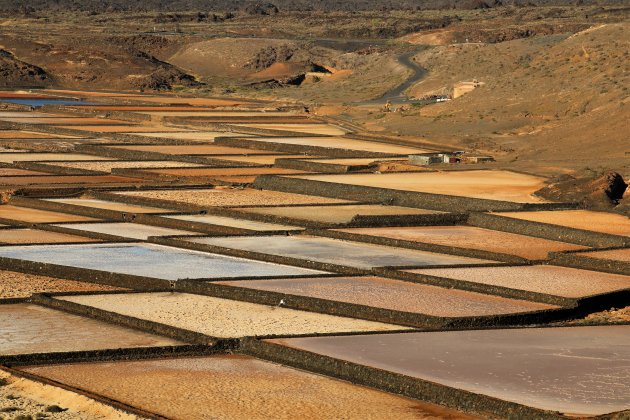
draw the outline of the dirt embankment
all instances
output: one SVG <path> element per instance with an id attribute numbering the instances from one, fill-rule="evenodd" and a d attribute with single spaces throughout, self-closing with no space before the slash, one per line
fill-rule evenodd
<path id="1" fill-rule="evenodd" d="M 609 172 L 602 175 L 579 176 L 563 175 L 542 189 L 535 194 L 551 201 L 564 202 L 573 202 L 580 203 L 586 207 L 590 208 L 607 210 L 617 208 L 624 198 L 628 185 L 621 174 L 614 172 Z"/>
<path id="2" fill-rule="evenodd" d="M 44 87 L 52 84 L 52 78 L 41 68 L 17 59 L 12 53 L 0 48 L 0 87 Z"/>

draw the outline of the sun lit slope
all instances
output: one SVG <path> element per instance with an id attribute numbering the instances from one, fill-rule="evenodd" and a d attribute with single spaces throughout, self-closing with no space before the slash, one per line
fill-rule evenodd
<path id="1" fill-rule="evenodd" d="M 166 60 L 170 63 L 208 82 L 230 82 L 236 85 L 271 79 L 280 79 L 310 72 L 310 68 L 313 64 L 327 68 L 331 73 L 307 79 L 299 88 L 277 89 L 266 91 L 246 91 L 250 95 L 313 102 L 337 103 L 367 100 L 377 97 L 402 82 L 410 72 L 396 60 L 396 53 L 387 51 L 375 51 L 368 53 L 347 52 L 305 44 L 301 42 L 278 39 L 221 38 L 185 44 Z M 271 49 L 281 50 L 286 47 L 290 49 L 293 55 L 288 61 L 278 60 L 266 67 L 255 67 L 256 59 L 271 59 L 275 55 Z"/>
<path id="2" fill-rule="evenodd" d="M 411 93 L 417 96 L 439 92 L 450 92 L 454 83 L 476 79 L 486 84 L 471 93 L 450 102 L 411 110 L 407 116 L 389 115 L 378 122 L 382 127 L 405 134 L 413 134 L 458 141 L 463 144 L 522 159 L 567 160 L 569 164 L 581 167 L 596 163 L 603 166 L 623 165 L 625 151 L 629 151 L 627 122 L 630 118 L 630 23 L 600 25 L 573 35 L 554 35 L 494 44 L 463 44 L 431 48 L 417 56 L 418 62 L 430 71 L 428 77 L 411 89 Z"/>
<path id="3" fill-rule="evenodd" d="M 202 78 L 210 77 L 245 76 L 255 71 L 247 66 L 260 50 L 267 47 L 279 47 L 283 45 L 292 44 L 282 40 L 268 39 L 221 38 L 190 43 L 184 45 L 167 60 L 171 63 L 192 72 Z"/>

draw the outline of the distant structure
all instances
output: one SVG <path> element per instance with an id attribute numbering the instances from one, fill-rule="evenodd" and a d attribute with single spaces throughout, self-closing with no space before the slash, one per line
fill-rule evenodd
<path id="1" fill-rule="evenodd" d="M 494 160 L 493 156 L 479 155 L 468 155 L 463 151 L 454 151 L 456 152 L 444 153 L 440 153 L 416 155 L 409 155 L 409 162 L 414 165 L 422 166 L 426 166 L 438 164 L 450 164 L 467 163 L 471 164 L 476 163 L 482 163 L 493 162 Z"/>
<path id="2" fill-rule="evenodd" d="M 496 160 L 491 156 L 462 156 L 462 162 L 467 163 L 483 163 L 492 162 Z"/>
<path id="3" fill-rule="evenodd" d="M 453 88 L 453 93 L 452 98 L 455 99 L 464 95 L 485 84 L 484 82 L 480 82 L 473 78 L 473 81 L 468 81 L 456 83 Z"/>

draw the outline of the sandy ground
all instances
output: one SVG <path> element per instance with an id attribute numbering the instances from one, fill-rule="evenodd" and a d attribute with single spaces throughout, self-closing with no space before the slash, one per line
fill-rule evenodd
<path id="1" fill-rule="evenodd" d="M 75 235 L 31 229 L 5 229 L 0 231 L 0 243 L 13 244 L 59 243 L 82 242 L 98 242 L 98 240 Z"/>
<path id="2" fill-rule="evenodd" d="M 0 153 L 0 162 L 9 163 L 24 161 L 73 161 L 112 160 L 116 160 L 114 159 L 91 155 L 67 153 Z"/>
<path id="3" fill-rule="evenodd" d="M 225 282 L 219 283 L 228 285 L 325 299 L 399 311 L 418 313 L 441 317 L 455 317 L 478 316 L 514 313 L 533 311 L 553 308 L 553 306 L 463 291 L 375 277 L 340 277 L 342 278 L 250 280 Z"/>
<path id="4" fill-rule="evenodd" d="M 504 267 L 428 269 L 408 270 L 412 272 L 441 277 L 452 278 L 466 281 L 554 295 L 572 298 L 578 298 L 621 290 L 630 288 L 630 277 L 621 275 L 561 267 L 543 265 L 545 266 L 528 266 Z"/>
<path id="5" fill-rule="evenodd" d="M 324 175 L 299 176 L 299 178 L 335 183 L 375 187 L 398 190 L 460 196 L 516 202 L 531 203 L 544 202 L 544 200 L 531 194 L 544 186 L 544 178 L 507 171 L 494 171 L 480 170 L 478 171 L 436 172 L 432 173 L 380 174 Z"/>
<path id="6" fill-rule="evenodd" d="M 363 228 L 341 229 L 341 231 L 358 234 L 402 240 L 472 249 L 477 249 L 494 252 L 514 255 L 533 260 L 546 259 L 549 252 L 572 250 L 587 249 L 587 247 L 521 235 L 467 226 L 429 226 L 425 227 Z"/>
<path id="7" fill-rule="evenodd" d="M 111 172 L 112 168 L 157 168 L 180 167 L 198 167 L 203 165 L 188 162 L 166 161 L 106 161 L 104 162 L 55 162 L 53 166 L 57 166 L 97 171 Z"/>
<path id="8" fill-rule="evenodd" d="M 37 176 L 50 175 L 49 173 L 45 172 L 29 170 L 24 169 L 14 168 L 6 167 L 8 168 L 0 168 L 0 179 L 3 179 L 4 177 L 19 176 Z"/>
<path id="9" fill-rule="evenodd" d="M 38 175 L 46 175 L 46 173 L 42 172 L 28 170 L 16 168 L 0 168 L 0 176 L 4 177 L 7 176 Z"/>
<path id="10" fill-rule="evenodd" d="M 52 292 L 96 291 L 124 290 L 115 287 L 55 278 L 44 276 L 27 274 L 3 270 L 0 273 L 0 298 L 17 298 L 28 297 L 34 293 Z"/>
<path id="11" fill-rule="evenodd" d="M 293 419 L 297 418 L 318 419 L 381 419 L 386 418 L 427 420 L 432 419 L 463 419 L 468 417 L 451 410 L 358 386 L 349 383 L 255 359 L 245 356 L 214 356 L 203 358 L 188 358 L 164 360 L 78 364 L 26 368 L 27 370 L 65 383 L 82 387 L 158 413 L 173 419 Z"/>
<path id="12" fill-rule="evenodd" d="M 350 201 L 345 200 L 297 194 L 263 190 L 231 188 L 215 188 L 217 189 L 197 190 L 164 190 L 124 192 L 119 194 L 135 197 L 149 198 L 191 204 L 199 206 L 219 207 L 242 206 L 273 205 L 312 204 L 347 203 Z"/>
<path id="13" fill-rule="evenodd" d="M 57 117 L 60 115 L 55 114 L 39 112 L 25 111 L 0 111 L 0 119 L 9 118 L 21 118 L 19 117 L 28 118 L 40 118 L 53 117 Z"/>
<path id="14" fill-rule="evenodd" d="M 78 221 L 95 221 L 98 219 L 82 216 L 55 212 L 10 205 L 0 205 L 0 218 L 22 221 L 32 223 L 48 223 Z"/>
<path id="15" fill-rule="evenodd" d="M 145 319 L 217 337 L 232 337 L 285 335 L 364 331 L 389 331 L 404 328 L 397 326 L 374 322 L 358 320 L 295 310 L 197 295 L 177 293 L 144 293 L 131 295 L 121 294 L 113 295 L 75 296 L 64 297 L 65 300 L 139 318 Z"/>
<path id="16" fill-rule="evenodd" d="M 80 419 L 85 420 L 101 419 L 106 420 L 133 420 L 142 418 L 116 409 L 79 394 L 56 387 L 17 377 L 0 370 L 0 404 L 1 418 L 9 420 L 19 418 L 23 420 L 32 419 L 47 419 L 70 420 Z"/>
<path id="17" fill-rule="evenodd" d="M 591 211 L 587 210 L 564 210 L 562 211 L 520 212 L 497 213 L 497 215 L 543 223 L 552 224 L 573 228 L 612 234 L 617 235 L 630 236 L 630 218 L 624 216 L 611 213 Z"/>
<path id="18" fill-rule="evenodd" d="M 630 249 L 620 249 L 616 250 L 602 251 L 591 252 L 580 254 L 589 257 L 595 258 L 615 260 L 619 261 L 630 262 Z"/>

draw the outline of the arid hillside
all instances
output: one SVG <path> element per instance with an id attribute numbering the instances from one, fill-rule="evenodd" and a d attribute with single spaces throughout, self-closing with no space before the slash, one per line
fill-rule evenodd
<path id="1" fill-rule="evenodd" d="M 16 58 L 11 52 L 0 49 L 0 87 L 14 87 L 18 86 L 31 87 L 42 87 L 52 82 L 44 70 L 38 67 L 22 61 Z"/>
<path id="2" fill-rule="evenodd" d="M 615 168 L 628 175 L 627 142 L 630 7 L 626 5 L 528 6 L 498 5 L 426 10 L 329 11 L 291 11 L 262 4 L 265 14 L 250 4 L 235 4 L 237 11 L 200 11 L 136 10 L 127 12 L 38 9 L 6 14 L 0 25 L 0 69 L 3 87 L 49 87 L 98 90 L 167 91 L 204 96 L 233 95 L 303 104 L 317 113 L 343 119 L 368 130 L 426 140 L 434 143 L 475 150 L 496 156 L 500 163 L 528 170 L 533 164 L 549 174 L 575 169 L 601 170 Z M 458 93 L 476 83 L 479 87 L 451 101 L 427 105 L 404 102 L 403 112 L 383 113 L 384 97 L 403 85 L 411 88 L 397 93 L 415 98 Z"/>
<path id="3" fill-rule="evenodd" d="M 514 164 L 562 165 L 571 168 L 596 168 L 615 167 L 630 174 L 628 131 L 630 116 L 630 39 L 627 35 L 630 28 L 627 23 L 594 26 L 574 34 L 557 34 L 492 44 L 470 43 L 437 46 L 423 52 L 416 57 L 417 62 L 428 70 L 427 77 L 411 89 L 411 95 L 417 97 L 432 94 L 450 94 L 457 83 L 477 81 L 480 85 L 471 92 L 450 101 L 421 107 L 409 107 L 408 111 L 379 115 L 374 113 L 363 116 L 367 127 L 408 135 L 423 136 L 463 147 L 472 147 L 495 155 Z"/>
<path id="4" fill-rule="evenodd" d="M 616 4 L 615 0 L 506 0 L 500 1 L 486 0 L 391 0 L 384 2 L 380 0 L 352 0 L 346 1 L 322 0 L 315 2 L 307 0 L 274 0 L 272 9 L 274 13 L 278 8 L 282 10 L 321 11 L 348 11 L 397 10 L 444 9 L 481 9 L 501 5 L 538 6 L 547 5 Z M 267 9 L 268 2 L 258 2 L 254 0 L 221 0 L 209 2 L 205 0 L 151 0 L 140 2 L 131 2 L 123 0 L 89 0 L 80 2 L 73 0 L 30 0 L 27 6 L 22 0 L 0 0 L 0 10 L 22 10 L 26 9 L 41 10 L 60 10 L 105 11 L 118 10 L 122 11 L 143 10 L 188 11 L 196 9 L 233 10 L 255 11 Z"/>
<path id="5" fill-rule="evenodd" d="M 5 35 L 0 38 L 0 45 L 12 55 L 14 61 L 18 60 L 28 66 L 39 69 L 53 77 L 40 79 L 38 85 L 72 88 L 91 86 L 95 89 L 115 89 L 158 90 L 169 89 L 174 85 L 191 86 L 195 84 L 194 78 L 168 63 L 164 62 L 136 47 L 128 40 L 124 41 L 107 37 L 85 37 L 69 34 L 51 37 L 32 34 L 28 36 Z"/>

